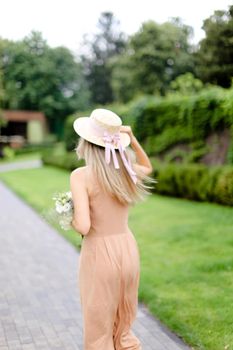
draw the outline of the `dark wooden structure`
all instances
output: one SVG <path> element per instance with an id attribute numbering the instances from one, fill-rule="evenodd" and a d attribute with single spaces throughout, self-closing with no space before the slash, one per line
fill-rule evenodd
<path id="1" fill-rule="evenodd" d="M 48 132 L 48 127 L 47 120 L 45 116 L 42 112 L 30 111 L 7 110 L 3 110 L 1 113 L 3 120 L 6 121 L 6 124 L 0 127 L 0 142 L 9 144 L 13 147 L 16 146 L 17 142 L 22 144 L 27 143 L 38 143 L 43 142 L 44 137 Z"/>

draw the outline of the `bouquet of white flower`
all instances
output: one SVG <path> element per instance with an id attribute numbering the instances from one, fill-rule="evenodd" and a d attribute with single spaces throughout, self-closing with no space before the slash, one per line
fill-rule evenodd
<path id="1" fill-rule="evenodd" d="M 71 224 L 73 217 L 74 207 L 71 192 L 61 192 L 54 195 L 53 199 L 55 202 L 55 212 L 59 223 L 62 229 L 67 230 L 71 229 L 72 228 Z"/>

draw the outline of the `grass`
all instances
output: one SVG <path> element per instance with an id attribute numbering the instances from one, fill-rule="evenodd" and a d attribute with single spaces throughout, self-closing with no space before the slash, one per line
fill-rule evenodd
<path id="1" fill-rule="evenodd" d="M 233 350 L 233 305 L 232 301 L 233 291 L 233 208 L 213 204 L 153 195 L 149 197 L 145 203 L 141 203 L 131 209 L 129 217 L 129 225 L 134 233 L 138 243 L 141 259 L 141 276 L 139 294 L 139 299 L 147 304 L 152 313 L 196 349 L 203 350 Z M 3 180 L 42 215 L 52 206 L 51 196 L 58 190 L 67 190 L 69 186 L 69 173 L 50 167 L 45 167 L 40 169 L 22 170 L 0 174 Z M 81 237 L 73 231 L 64 234 L 76 247 L 80 249 Z"/>
<path id="2" fill-rule="evenodd" d="M 223 349 L 233 350 L 233 306 L 232 302 L 233 288 L 233 208 L 223 207 L 219 205 L 158 196 L 154 196 L 144 204 L 140 204 L 132 210 L 130 223 L 134 230 L 139 245 L 141 257 L 141 281 L 139 294 L 140 300 L 145 300 L 150 310 L 179 335 L 198 349 L 218 350 Z"/>

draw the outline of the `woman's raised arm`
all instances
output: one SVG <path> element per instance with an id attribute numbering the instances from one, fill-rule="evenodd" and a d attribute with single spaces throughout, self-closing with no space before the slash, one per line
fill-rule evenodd
<path id="1" fill-rule="evenodd" d="M 137 166 L 138 167 L 147 175 L 151 174 L 153 170 L 153 167 L 151 163 L 149 158 L 144 150 L 134 135 L 132 130 L 131 127 L 132 126 L 128 126 L 122 125 L 120 131 L 128 133 L 128 136 L 129 134 L 131 140 L 131 144 L 130 144 L 136 155 L 137 161 L 136 167 Z"/>

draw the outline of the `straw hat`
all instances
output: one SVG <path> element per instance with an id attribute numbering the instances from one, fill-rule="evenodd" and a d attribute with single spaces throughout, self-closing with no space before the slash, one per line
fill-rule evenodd
<path id="1" fill-rule="evenodd" d="M 106 143 L 105 143 L 103 138 L 105 131 L 112 136 L 115 134 L 119 134 L 120 138 L 120 142 L 123 147 L 127 147 L 130 143 L 130 138 L 128 134 L 124 132 L 120 132 L 120 126 L 122 125 L 122 121 L 120 117 L 112 111 L 105 109 L 94 109 L 89 117 L 80 117 L 75 120 L 73 124 L 73 127 L 76 133 L 83 138 L 92 143 L 105 147 Z M 116 150 L 119 146 L 113 142 L 113 146 Z"/>
<path id="2" fill-rule="evenodd" d="M 107 164 L 110 164 L 112 155 L 113 164 L 115 168 L 119 170 L 120 166 L 116 154 L 115 149 L 118 149 L 122 160 L 124 165 L 130 176 L 132 180 L 136 185 L 137 181 L 137 176 L 135 171 L 133 170 L 130 159 L 126 154 L 125 149 L 130 143 L 130 136 L 124 132 L 120 132 L 120 128 L 122 124 L 122 120 L 118 115 L 111 111 L 106 109 L 94 109 L 89 117 L 81 117 L 76 119 L 73 124 L 73 128 L 78 135 L 90 142 L 97 145 L 105 147 L 105 160 Z"/>

